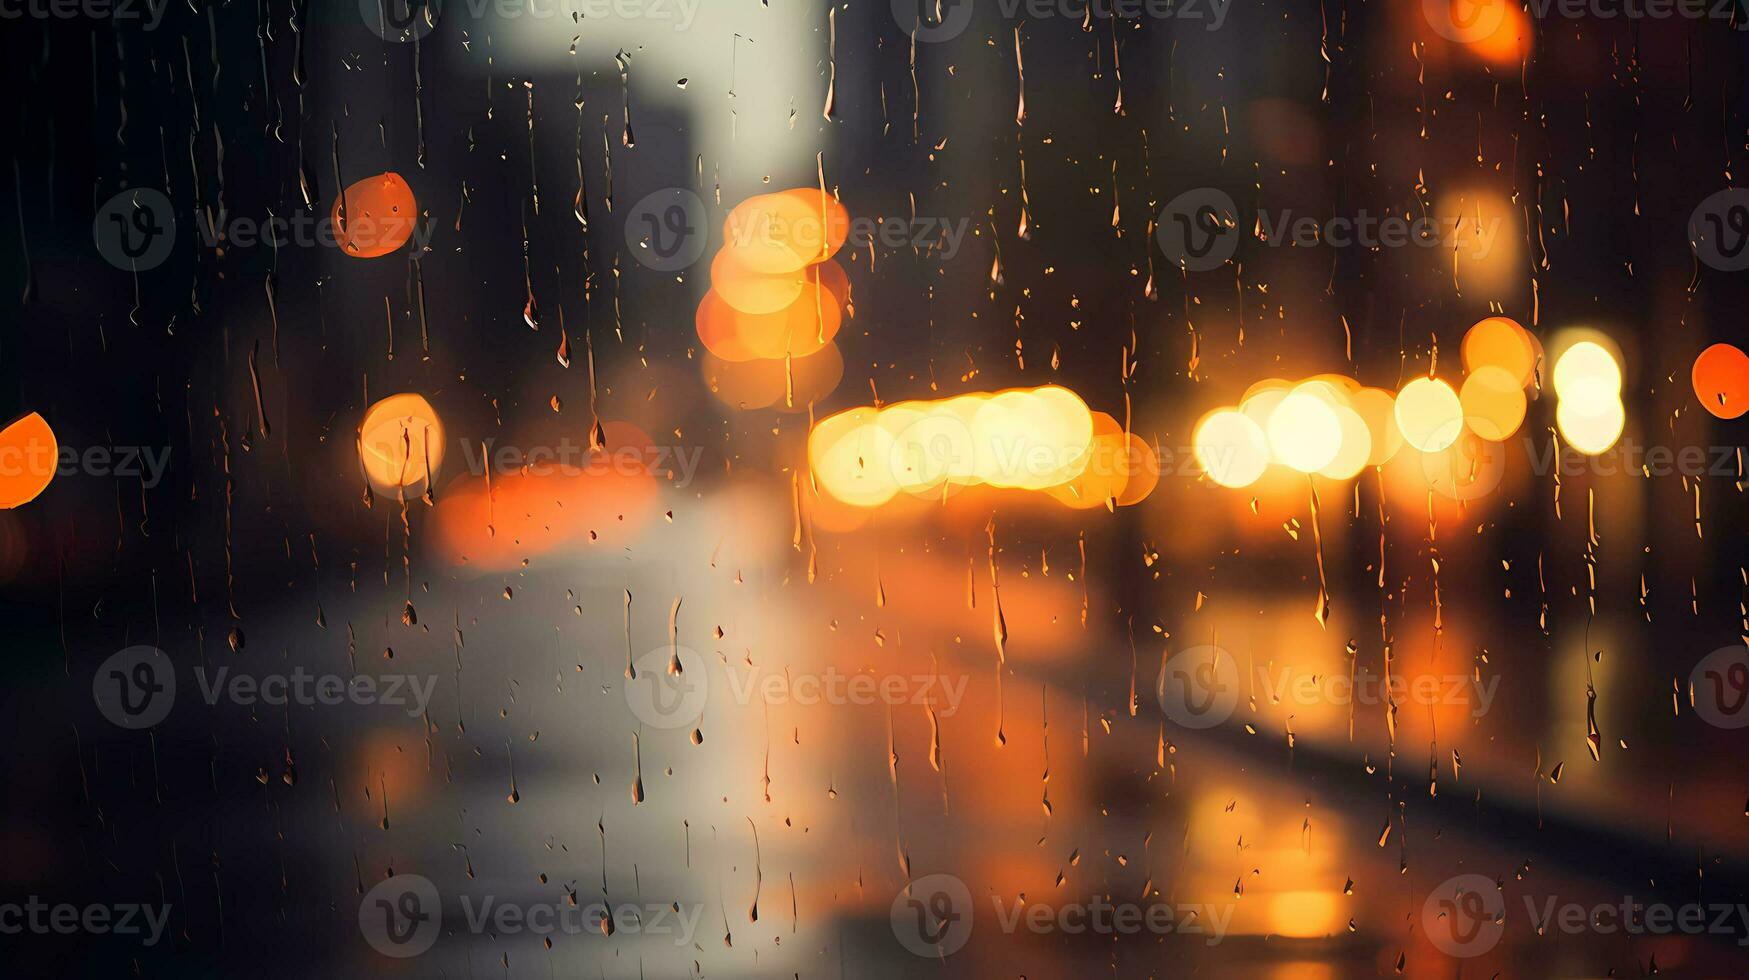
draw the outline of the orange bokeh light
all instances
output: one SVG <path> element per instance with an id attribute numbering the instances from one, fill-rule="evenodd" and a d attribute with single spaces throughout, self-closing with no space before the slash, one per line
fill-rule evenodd
<path id="1" fill-rule="evenodd" d="M 0 432 L 0 509 L 12 509 L 28 503 L 37 498 L 52 482 L 58 465 L 59 446 L 53 430 L 41 415 L 34 412 L 13 422 Z"/>
<path id="2" fill-rule="evenodd" d="M 411 237 L 417 222 L 417 203 L 411 188 L 401 176 L 391 171 L 351 183 L 335 201 L 330 214 L 338 241 L 344 253 L 355 258 L 368 259 L 386 255 L 402 247 Z"/>
<path id="3" fill-rule="evenodd" d="M 380 400 L 368 409 L 359 428 L 359 455 L 366 474 L 375 487 L 386 492 L 407 488 L 423 487 L 438 470 L 444 458 L 444 428 L 435 410 L 423 396 L 410 393 L 400 393 Z"/>
<path id="4" fill-rule="evenodd" d="M 1726 343 L 1718 343 L 1707 348 L 1696 358 L 1690 375 L 1696 397 L 1708 412 L 1721 419 L 1736 419 L 1749 410 L 1749 356 L 1736 346 Z"/>
<path id="5" fill-rule="evenodd" d="M 440 554 L 455 564 L 493 571 L 515 569 L 526 559 L 556 553 L 559 549 L 585 540 L 623 543 L 649 521 L 657 510 L 658 479 L 649 466 L 658 456 L 650 438 L 634 425 L 618 421 L 602 423 L 603 442 L 584 466 L 533 468 L 488 479 L 467 478 L 446 488 L 437 501 L 436 545 Z"/>

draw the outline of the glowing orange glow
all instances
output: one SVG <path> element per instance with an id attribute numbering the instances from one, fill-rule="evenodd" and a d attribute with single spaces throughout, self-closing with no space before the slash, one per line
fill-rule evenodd
<path id="1" fill-rule="evenodd" d="M 723 404 L 743 410 L 771 407 L 788 412 L 802 412 L 836 388 L 843 375 L 843 361 L 835 345 L 829 344 L 813 354 L 784 360 L 755 359 L 736 363 L 707 353 L 699 357 L 701 374 L 708 389 Z"/>
<path id="2" fill-rule="evenodd" d="M 628 422 L 603 423 L 603 446 L 592 452 L 586 466 L 492 475 L 490 481 L 470 477 L 446 487 L 437 500 L 436 545 L 439 553 L 455 564 L 494 571 L 516 568 L 529 558 L 552 554 L 581 542 L 624 544 L 655 515 L 659 484 L 649 465 L 659 457 L 648 436 Z"/>
<path id="3" fill-rule="evenodd" d="M 435 410 L 423 396 L 402 392 L 380 400 L 368 409 L 359 428 L 359 453 L 366 475 L 374 486 L 385 492 L 424 486 L 428 478 L 438 471 L 444 456 L 444 428 Z"/>
<path id="4" fill-rule="evenodd" d="M 1337 892 L 1295 891 L 1267 895 L 1268 932 L 1273 935 L 1289 938 L 1309 939 L 1336 935 L 1343 931 L 1345 917 Z"/>
<path id="5" fill-rule="evenodd" d="M 1366 466 L 1380 466 L 1389 460 L 1402 445 L 1403 439 L 1395 418 L 1395 394 L 1385 389 L 1368 387 L 1355 392 L 1351 397 L 1352 407 L 1365 423 L 1369 436 L 1369 452 Z"/>
<path id="6" fill-rule="evenodd" d="M 0 509 L 13 509 L 28 503 L 40 496 L 54 479 L 58 463 L 59 447 L 53 430 L 41 415 L 34 412 L 13 422 L 0 432 Z"/>
<path id="7" fill-rule="evenodd" d="M 376 258 L 400 249 L 412 235 L 417 223 L 417 203 L 411 188 L 401 176 L 391 171 L 352 183 L 336 198 L 331 215 L 340 245 L 345 254 L 360 259 Z"/>
<path id="8" fill-rule="evenodd" d="M 728 248 L 717 253 L 711 264 L 710 277 L 712 288 L 730 307 L 743 313 L 756 314 L 776 313 L 797 302 L 808 282 L 808 276 L 800 270 L 777 274 L 762 273 L 742 263 L 738 254 Z"/>
<path id="9" fill-rule="evenodd" d="M 1505 66 L 1517 65 L 1528 55 L 1533 35 L 1532 20 L 1514 0 L 1435 0 L 1426 6 L 1429 18 L 1437 18 L 1436 31 L 1456 43 L 1473 56 L 1494 65 Z"/>
<path id="10" fill-rule="evenodd" d="M 1525 416 L 1527 404 L 1522 385 L 1517 377 L 1504 368 L 1490 364 L 1485 364 L 1473 370 L 1463 383 L 1459 396 L 1466 424 L 1480 437 L 1492 441 L 1504 441 L 1518 430 Z"/>
<path id="11" fill-rule="evenodd" d="M 696 320 L 699 337 L 709 351 L 726 360 L 780 359 L 787 355 L 808 356 L 822 349 L 838 332 L 842 320 L 838 299 L 819 282 L 809 282 L 790 305 L 776 312 L 760 314 L 746 313 L 733 308 L 714 289 L 707 293 L 697 311 Z"/>
<path id="12" fill-rule="evenodd" d="M 411 803 L 421 800 L 436 780 L 425 764 L 420 742 L 406 737 L 404 733 L 388 729 L 377 729 L 368 733 L 351 758 L 349 769 L 353 784 L 371 787 L 389 800 Z"/>
<path id="13" fill-rule="evenodd" d="M 1691 378 L 1696 397 L 1708 412 L 1721 419 L 1736 419 L 1749 410 L 1749 356 L 1736 346 L 1720 342 L 1709 347 L 1696 358 L 1691 373 Z"/>
<path id="14" fill-rule="evenodd" d="M 1506 371 L 1522 388 L 1532 383 L 1536 364 L 1536 346 L 1530 334 L 1514 320 L 1504 317 L 1489 317 L 1472 326 L 1463 339 L 1461 346 L 1461 355 L 1466 371 L 1473 373 L 1485 366 L 1492 366 Z"/>
<path id="15" fill-rule="evenodd" d="M 1116 500 L 1117 506 L 1131 506 L 1145 500 L 1157 486 L 1160 474 L 1160 467 L 1157 456 L 1150 445 L 1135 433 L 1128 433 L 1126 452 L 1124 458 L 1126 483 L 1123 491 Z"/>
<path id="16" fill-rule="evenodd" d="M 1108 501 L 1114 502 L 1122 496 L 1128 483 L 1126 459 L 1128 446 L 1128 438 L 1115 418 L 1105 413 L 1095 412 L 1093 416 L 1094 427 L 1091 458 L 1084 470 L 1064 483 L 1047 488 L 1047 492 L 1056 499 L 1075 509 L 1089 509 L 1106 505 Z"/>
<path id="17" fill-rule="evenodd" d="M 842 247 L 848 234 L 849 214 L 840 202 L 817 189 L 798 188 L 748 198 L 732 210 L 724 224 L 725 251 L 734 250 L 737 263 L 747 269 L 764 274 L 792 273 L 828 259 Z"/>

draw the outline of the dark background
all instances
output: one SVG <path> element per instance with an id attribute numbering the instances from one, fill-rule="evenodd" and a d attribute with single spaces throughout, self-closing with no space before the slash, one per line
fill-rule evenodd
<path id="1" fill-rule="evenodd" d="M 446 934 L 443 963 L 387 964 L 357 937 L 358 894 L 391 870 L 459 876 L 465 850 L 506 892 L 614 878 L 615 893 L 696 890 L 750 936 L 727 948 L 708 924 L 689 959 L 696 974 L 861 976 L 964 969 L 978 975 L 1391 975 L 1428 886 L 1462 870 L 1546 869 L 1572 893 L 1731 903 L 1746 899 L 1743 737 L 1671 711 L 1671 692 L 1700 658 L 1744 634 L 1741 480 L 1702 480 L 1703 538 L 1694 534 L 1696 490 L 1677 477 L 1567 480 L 1557 518 L 1547 478 L 1523 478 L 1488 509 L 1447 518 L 1431 540 L 1424 511 L 1350 507 L 1332 490 L 1332 593 L 1345 612 L 1324 643 L 1360 636 L 1376 662 L 1385 631 L 1424 629 L 1430 554 L 1440 556 L 1445 617 L 1468 623 L 1510 705 L 1459 737 L 1465 756 L 1500 760 L 1429 796 L 1425 771 L 1451 751 L 1402 738 L 1395 760 L 1307 735 L 1286 747 L 1279 720 L 1175 734 L 1176 781 L 1154 764 L 1155 705 L 1127 711 L 1127 631 L 1143 636 L 1148 677 L 1161 645 L 1149 624 L 1188 637 L 1203 594 L 1277 597 L 1298 616 L 1312 605 L 1306 544 L 1206 512 L 1206 488 L 1168 481 L 1141 507 L 1067 517 L 1023 509 L 866 531 L 820 546 L 821 586 L 781 525 L 766 587 L 786 608 L 741 613 L 821 648 L 852 641 L 795 606 L 852 609 L 860 644 L 884 613 L 857 576 L 872 557 L 890 589 L 923 554 L 981 566 L 997 544 L 1013 577 L 1045 548 L 1066 567 L 1084 534 L 1096 601 L 1073 659 L 1008 666 L 1010 731 L 1060 725 L 1055 768 L 1081 771 L 1082 794 L 1064 790 L 1045 851 L 1082 854 L 1069 895 L 1171 888 L 1196 786 L 1237 780 L 1291 837 L 1307 799 L 1336 816 L 1337 876 L 1359 883 L 1335 936 L 1297 944 L 1260 937 L 1170 957 L 1148 942 L 982 946 L 943 966 L 910 958 L 886 932 L 895 832 L 872 818 L 817 829 L 835 848 L 887 862 L 845 870 L 808 846 L 763 870 L 771 913 L 749 925 L 741 897 L 639 824 L 724 827 L 723 866 L 748 873 L 747 820 L 776 837 L 785 820 L 745 781 L 732 802 L 663 795 L 629 808 L 630 724 L 598 708 L 623 663 L 622 590 L 640 593 L 641 637 L 654 646 L 683 583 L 667 530 L 606 556 L 536 555 L 527 568 L 482 576 L 432 556 L 416 502 L 404 573 L 400 505 L 365 496 L 352 441 L 364 407 L 393 390 L 427 393 L 454 432 L 587 438 L 589 383 L 581 356 L 557 363 L 561 314 L 574 351 L 593 346 L 604 414 L 704 449 L 703 481 L 663 500 L 682 520 L 749 480 L 782 510 L 809 416 L 724 406 L 700 382 L 691 318 L 705 267 L 680 277 L 642 267 L 626 246 L 620 214 L 651 189 L 688 186 L 709 201 L 712 223 L 765 184 L 759 171 L 719 169 L 693 120 L 729 105 L 694 82 L 690 114 L 629 90 L 635 146 L 620 139 L 627 94 L 612 58 L 578 55 L 573 72 L 521 65 L 504 24 L 448 18 L 419 46 L 382 43 L 347 3 L 171 4 L 158 30 L 85 19 L 9 19 L 3 28 L 11 172 L 0 220 L 0 410 L 47 416 L 64 444 L 169 447 L 163 484 L 79 476 L 0 520 L 0 580 L 5 606 L 0 894 L 76 902 L 171 902 L 171 936 L 150 950 L 114 937 L 7 937 L 17 975 L 589 975 L 637 976 L 635 954 Z M 1697 264 L 1685 228 L 1696 203 L 1732 182 L 1746 154 L 1748 35 L 1720 22 L 1550 22 L 1523 65 L 1484 67 L 1427 33 L 1411 3 L 1273 3 L 1233 10 L 1221 32 L 1169 20 L 1024 23 L 1026 123 L 1016 126 L 1015 25 L 982 4 L 964 36 L 917 50 L 919 134 L 912 136 L 911 45 L 883 2 L 837 8 L 835 119 L 824 120 L 827 12 L 725 0 L 756 38 L 774 17 L 811 24 L 818 84 L 784 104 L 734 104 L 735 113 L 795 114 L 796 145 L 773 153 L 771 186 L 813 185 L 818 165 L 853 214 L 966 217 L 975 233 L 952 258 L 910 248 L 844 257 L 857 307 L 839 338 L 845 377 L 815 415 L 867 402 L 1060 382 L 1162 446 L 1184 445 L 1194 419 L 1259 378 L 1337 371 L 1386 388 L 1456 351 L 1465 327 L 1498 310 L 1542 336 L 1572 324 L 1604 329 L 1623 347 L 1630 435 L 1668 445 L 1739 445 L 1742 427 L 1701 414 L 1686 380 L 1695 353 L 1717 339 L 1742 343 L 1749 279 Z M 1417 214 L 1457 187 L 1501 195 L 1521 253 L 1500 286 L 1454 286 L 1450 267 L 1420 250 L 1242 248 L 1238 264 L 1180 275 L 1154 244 L 1150 222 L 1169 198 L 1196 185 L 1222 187 L 1246 208 Z M 382 653 L 440 674 L 444 718 L 377 726 L 349 715 L 194 705 L 147 735 L 113 728 L 88 697 L 95 664 L 136 642 L 165 648 L 179 663 L 347 666 Z M 207 248 L 191 232 L 199 207 L 258 217 L 326 207 L 343 184 L 386 169 L 408 176 L 433 229 L 429 253 L 361 262 L 322 248 Z M 178 247 L 166 264 L 132 277 L 96 254 L 90 222 L 110 195 L 130 186 L 162 187 L 178 207 Z M 1484 975 L 1642 975 L 1658 951 L 1613 937 L 1539 938 L 1514 932 Z M 905 827 L 912 872 L 946 870 L 957 853 L 1035 849 L 1035 840 L 950 811 Z M 1607 684 L 1602 764 L 1550 716 L 1586 697 L 1555 665 L 1563 643 L 1620 663 Z M 425 773 L 408 821 L 385 830 L 353 750 L 386 736 Z M 837 797 L 900 821 L 879 739 L 843 735 Z M 1745 962 L 1732 937 L 1707 937 L 1657 957 L 1673 975 L 1738 976 Z M 783 879 L 828 881 L 798 903 L 812 933 L 786 947 Z M 1034 780 L 1040 760 L 979 740 L 985 765 Z M 1112 858 L 1149 831 L 1164 864 L 1149 875 Z M 1116 726 L 1109 744 L 1074 751 L 1083 710 Z M 548 688 L 581 660 L 593 708 Z M 592 216 L 586 232 L 570 213 L 579 145 Z M 502 813 L 512 740 L 519 788 L 544 802 Z M 1586 494 L 1599 498 L 1601 549 L 1586 549 Z M 1590 568 L 1608 638 L 1588 634 Z M 1419 955 L 1411 974 L 1458 975 L 1451 961 Z M 1068 699 L 1042 723 L 1033 708 L 1045 690 Z M 1237 856 L 1222 888 L 1268 863 Z M 478 654 L 451 674 L 456 630 Z M 1374 584 L 1383 533 L 1394 587 Z M 543 314 L 538 332 L 522 322 L 530 288 Z M 1388 821 L 1414 841 L 1375 845 Z M 1023 189 L 1033 230 L 1017 237 Z"/>

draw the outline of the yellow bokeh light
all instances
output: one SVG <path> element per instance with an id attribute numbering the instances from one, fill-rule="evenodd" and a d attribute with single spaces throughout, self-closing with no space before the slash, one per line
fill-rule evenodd
<path id="1" fill-rule="evenodd" d="M 1235 409 L 1225 408 L 1209 414 L 1198 424 L 1193 437 L 1193 449 L 1198 463 L 1211 480 L 1220 485 L 1231 488 L 1243 488 L 1256 482 L 1264 473 L 1270 462 L 1270 448 L 1264 431 L 1250 416 Z"/>
<path id="2" fill-rule="evenodd" d="M 1400 448 L 1403 442 L 1402 435 L 1396 423 L 1394 407 L 1395 393 L 1379 388 L 1367 387 L 1356 391 L 1351 397 L 1352 407 L 1365 423 L 1370 437 L 1370 449 L 1366 465 L 1379 466 L 1387 462 Z"/>
<path id="3" fill-rule="evenodd" d="M 1291 391 L 1292 387 L 1290 383 L 1276 379 L 1272 379 L 1252 386 L 1241 400 L 1238 410 L 1256 424 L 1260 431 L 1267 433 L 1269 421 L 1275 410 Z"/>
<path id="4" fill-rule="evenodd" d="M 1144 443 L 1132 453 L 1132 440 L 1110 416 L 1093 413 L 1076 393 L 1057 385 L 987 394 L 977 393 L 935 401 L 906 401 L 882 408 L 862 407 L 822 419 L 809 434 L 808 460 L 818 485 L 834 499 L 858 507 L 880 507 L 900 492 L 946 500 L 961 488 L 976 486 L 1053 492 L 1066 488 L 1065 502 L 1120 500 L 1128 495 L 1130 458 L 1145 460 L 1152 456 Z M 1141 500 L 1152 488 L 1152 481 L 1136 484 L 1133 500 Z M 1105 470 L 1091 475 L 1088 470 L 1103 454 Z"/>
<path id="5" fill-rule="evenodd" d="M 1338 450 L 1332 460 L 1318 471 L 1319 475 L 1332 479 L 1345 480 L 1358 475 L 1368 464 L 1372 451 L 1372 441 L 1366 421 L 1352 408 L 1342 404 L 1334 409 L 1340 429 L 1340 442 Z"/>
<path id="6" fill-rule="evenodd" d="M 1477 368 L 1465 379 L 1459 395 L 1466 424 L 1481 438 L 1497 442 L 1506 440 L 1518 430 L 1525 416 L 1527 403 L 1522 386 L 1516 377 L 1506 369 L 1492 364 L 1486 364 Z"/>
<path id="7" fill-rule="evenodd" d="M 1317 472 L 1332 463 L 1341 447 L 1342 427 L 1336 413 L 1327 400 L 1327 391 L 1307 390 L 1311 386 L 1301 385 L 1288 394 L 1271 414 L 1267 430 L 1269 447 L 1274 458 L 1288 467 L 1304 473 Z"/>
<path id="8" fill-rule="evenodd" d="M 1618 397 L 1611 397 L 1606 402 L 1596 398 L 1579 400 L 1563 398 L 1557 405 L 1556 420 L 1560 433 L 1568 445 L 1586 455 L 1598 455 L 1610 449 L 1622 434 L 1625 424 L 1625 409 Z"/>
<path id="9" fill-rule="evenodd" d="M 1612 396 L 1619 396 L 1622 382 L 1621 368 L 1614 355 L 1599 343 L 1589 340 L 1582 340 L 1566 348 L 1556 361 L 1553 373 L 1553 386 L 1558 396 L 1564 400 L 1574 397 L 1582 397 L 1585 391 L 1605 390 Z M 1587 406 L 1586 411 L 1593 407 L 1598 408 L 1603 406 Z"/>
<path id="10" fill-rule="evenodd" d="M 890 501 L 900 488 L 891 468 L 893 436 L 878 424 L 878 411 L 870 407 L 859 407 L 831 416 L 816 425 L 809 437 L 809 459 L 816 479 L 824 490 L 840 501 L 862 507 L 875 507 Z"/>
<path id="11" fill-rule="evenodd" d="M 1125 461 L 1129 438 L 1115 418 L 1105 413 L 1093 413 L 1094 427 L 1092 459 L 1079 475 L 1060 485 L 1048 488 L 1047 492 L 1057 500 L 1075 509 L 1090 509 L 1114 503 L 1124 496 L 1129 478 Z"/>
<path id="12" fill-rule="evenodd" d="M 1084 402 L 1074 393 L 1057 386 L 1003 391 L 980 405 L 973 419 L 978 478 L 993 487 L 1041 490 L 1071 481 L 1086 467 L 1093 441 L 1093 417 Z"/>
<path id="13" fill-rule="evenodd" d="M 1403 387 L 1395 400 L 1394 415 L 1403 439 L 1410 445 L 1423 452 L 1441 452 L 1457 440 L 1463 429 L 1463 409 L 1458 395 L 1443 381 L 1424 377 L 1415 379 Z"/>
<path id="14" fill-rule="evenodd" d="M 890 458 L 895 478 L 903 489 L 914 494 L 929 494 L 949 483 L 965 486 L 977 483 L 975 448 L 970 420 L 984 399 L 973 397 L 961 397 L 938 402 L 908 402 L 892 406 L 881 413 L 881 423 L 893 436 Z"/>
<path id="15" fill-rule="evenodd" d="M 361 462 L 370 481 L 381 490 L 420 487 L 441 465 L 444 454 L 444 428 L 435 410 L 423 396 L 402 392 L 380 400 L 368 409 L 359 428 L 359 450 Z"/>

